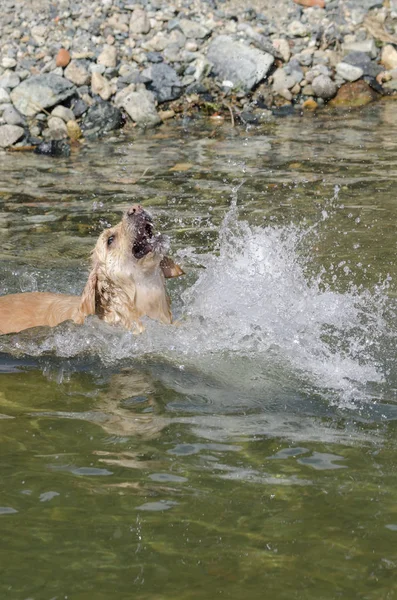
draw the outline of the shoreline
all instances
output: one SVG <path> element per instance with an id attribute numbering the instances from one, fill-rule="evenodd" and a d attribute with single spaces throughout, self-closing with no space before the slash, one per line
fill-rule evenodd
<path id="1" fill-rule="evenodd" d="M 6 0 L 0 20 L 0 148 L 31 148 L 42 154 L 67 156 L 70 145 L 84 139 L 96 139 L 129 123 L 143 128 L 154 127 L 188 112 L 201 113 L 216 120 L 255 125 L 296 110 L 315 111 L 326 107 L 356 109 L 385 96 L 395 96 L 397 88 L 397 0 L 355 2 L 350 0 L 254 0 L 249 8 L 241 8 L 238 2 L 197 1 L 193 4 L 178 0 L 171 5 L 155 0 L 133 3 L 129 0 L 60 0 L 56 5 L 47 0 Z"/>

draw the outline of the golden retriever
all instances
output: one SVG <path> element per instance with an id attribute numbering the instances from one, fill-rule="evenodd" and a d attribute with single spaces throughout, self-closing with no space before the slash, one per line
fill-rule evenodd
<path id="1" fill-rule="evenodd" d="M 165 277 L 176 277 L 183 274 L 182 269 L 164 254 L 168 251 L 167 239 L 162 234 L 154 234 L 152 218 L 141 206 L 135 205 L 126 211 L 120 223 L 106 230 L 100 235 L 92 254 L 92 267 L 81 297 L 45 292 L 36 292 L 13 294 L 0 297 L 0 334 L 12 333 L 39 326 L 54 326 L 66 320 L 81 324 L 88 315 L 96 315 L 107 323 L 119 324 L 138 333 L 144 330 L 141 317 L 146 316 L 167 324 L 172 322 L 170 307 L 170 300 L 165 287 Z"/>

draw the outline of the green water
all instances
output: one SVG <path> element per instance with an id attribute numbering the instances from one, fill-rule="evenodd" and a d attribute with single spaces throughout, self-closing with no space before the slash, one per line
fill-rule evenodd
<path id="1" fill-rule="evenodd" d="M 187 120 L 143 135 L 134 132 L 87 146 L 67 160 L 14 154 L 0 155 L 0 294 L 35 289 L 79 293 L 84 283 L 88 256 L 99 230 L 108 222 L 115 223 L 128 203 L 139 202 L 152 209 L 159 229 L 171 235 L 173 253 L 188 272 L 186 277 L 170 284 L 176 314 L 185 320 L 175 333 L 158 325 L 138 340 L 102 328 L 94 320 L 82 328 L 62 324 L 56 332 L 38 331 L 0 338 L 0 598 L 10 600 L 80 600 L 256 598 L 289 599 L 391 599 L 397 597 L 397 491 L 396 468 L 397 371 L 395 357 L 395 295 L 397 224 L 397 106 L 392 102 L 349 114 L 284 118 L 249 130 Z M 218 293 L 226 314 L 213 335 L 187 292 L 223 247 L 219 240 L 221 224 L 236 197 L 240 219 L 253 227 L 276 227 L 270 269 L 276 288 L 262 308 L 269 320 L 243 313 L 249 299 L 221 286 Z M 330 300 L 314 318 L 325 325 L 311 328 L 311 312 L 320 292 L 310 287 L 298 297 L 303 324 L 297 335 L 293 324 L 279 318 L 278 304 L 288 313 L 288 293 L 283 298 L 277 273 L 292 295 L 297 277 L 294 264 L 302 258 L 308 281 L 322 274 L 320 288 L 329 290 Z M 361 321 L 345 339 L 342 328 L 354 307 L 348 295 L 352 285 L 364 295 Z M 275 244 L 289 238 L 291 223 L 308 233 L 279 266 Z M 259 285 L 264 257 L 256 262 L 245 292 L 251 296 Z M 327 319 L 336 301 L 345 320 L 331 327 Z M 213 279 L 195 290 L 213 292 Z M 295 356 L 289 342 L 289 331 L 298 344 Z M 241 238 L 240 262 L 249 243 Z"/>

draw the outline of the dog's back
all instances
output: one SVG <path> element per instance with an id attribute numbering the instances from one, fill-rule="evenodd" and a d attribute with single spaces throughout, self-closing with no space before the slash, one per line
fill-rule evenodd
<path id="1" fill-rule="evenodd" d="M 71 296 L 60 294 L 41 292 L 27 292 L 29 293 L 13 294 L 0 297 L 0 333 L 4 334 L 11 333 L 15 333 L 32 327 L 43 326 L 54 326 L 66 320 L 72 319 L 76 322 L 81 322 L 81 316 L 79 310 L 81 299 L 79 296 Z"/>

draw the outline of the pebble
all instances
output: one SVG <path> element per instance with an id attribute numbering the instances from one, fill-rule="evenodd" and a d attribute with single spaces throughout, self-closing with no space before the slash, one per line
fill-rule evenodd
<path id="1" fill-rule="evenodd" d="M 11 146 L 17 142 L 24 134 L 24 128 L 15 125 L 8 124 L 0 126 L 0 147 L 5 148 Z"/>
<path id="2" fill-rule="evenodd" d="M 219 36 L 210 44 L 207 54 L 207 58 L 213 65 L 213 70 L 216 75 L 223 80 L 231 81 L 235 88 L 240 88 L 244 91 L 248 91 L 265 78 L 274 61 L 274 57 L 272 55 L 247 46 L 243 43 L 234 41 L 230 36 Z"/>
<path id="3" fill-rule="evenodd" d="M 91 76 L 89 72 L 82 62 L 75 59 L 73 59 L 66 68 L 64 72 L 64 77 L 68 80 L 74 84 L 78 86 L 82 86 L 88 84 L 90 80 Z"/>
<path id="4" fill-rule="evenodd" d="M 312 88 L 314 92 L 314 95 L 320 98 L 325 99 L 329 99 L 336 95 L 337 89 L 336 85 L 328 75 L 319 75 L 313 79 L 312 84 Z"/>
<path id="5" fill-rule="evenodd" d="M 210 34 L 210 30 L 206 27 L 197 22 L 187 19 L 180 19 L 179 26 L 183 34 L 188 38 L 202 39 L 206 37 Z"/>
<path id="6" fill-rule="evenodd" d="M 3 112 L 3 113 L 2 117 L 6 124 L 12 125 L 16 125 L 21 126 L 25 125 L 25 120 L 23 116 L 18 112 L 14 106 L 10 104 L 10 105 L 6 106 Z"/>
<path id="7" fill-rule="evenodd" d="M 17 63 L 17 61 L 13 58 L 5 56 L 6 57 L 3 57 L 1 62 L 1 66 L 6 69 L 12 69 L 16 67 Z"/>
<path id="8" fill-rule="evenodd" d="M 47 123 L 52 139 L 61 139 L 67 137 L 67 130 L 65 122 L 59 117 L 50 116 Z"/>
<path id="9" fill-rule="evenodd" d="M 106 101 L 112 96 L 113 92 L 112 88 L 109 82 L 102 74 L 98 72 L 93 72 L 91 79 L 91 89 L 94 94 L 98 94 L 102 99 Z"/>
<path id="10" fill-rule="evenodd" d="M 173 100 L 179 97 L 182 93 L 182 84 L 175 70 L 170 66 L 164 63 L 157 63 L 144 70 L 141 75 L 146 78 L 150 83 L 148 87 L 152 90 L 158 102 L 160 103 Z"/>
<path id="11" fill-rule="evenodd" d="M 62 68 L 66 67 L 69 63 L 71 59 L 71 58 L 70 54 L 68 50 L 64 48 L 61 48 L 58 52 L 57 56 L 56 57 L 56 67 L 62 67 Z"/>
<path id="12" fill-rule="evenodd" d="M 336 66 L 336 73 L 343 79 L 347 81 L 353 82 L 362 77 L 364 73 L 363 69 L 357 66 L 354 66 L 348 63 L 341 61 Z"/>
<path id="13" fill-rule="evenodd" d="M 354 82 L 345 84 L 340 87 L 336 96 L 328 104 L 333 107 L 350 108 L 363 106 L 375 100 L 378 95 L 364 80 L 359 80 Z"/>
<path id="14" fill-rule="evenodd" d="M 10 96 L 9 94 L 5 88 L 0 87 L 0 104 L 10 103 L 11 101 Z"/>
<path id="15" fill-rule="evenodd" d="M 108 68 L 115 68 L 117 64 L 117 48 L 114 46 L 105 45 L 101 53 L 98 57 L 97 62 L 98 64 L 103 65 Z"/>
<path id="16" fill-rule="evenodd" d="M 145 10 L 139 7 L 137 7 L 132 13 L 129 24 L 129 29 L 130 35 L 139 34 L 148 34 L 151 28 L 150 21 Z"/>
<path id="17" fill-rule="evenodd" d="M 392 45 L 388 44 L 383 47 L 381 54 L 381 63 L 387 70 L 391 70 L 397 68 L 397 51 Z"/>
<path id="18" fill-rule="evenodd" d="M 58 105 L 52 110 L 51 115 L 52 117 L 56 117 L 60 118 L 66 123 L 71 120 L 74 120 L 74 114 L 72 110 L 62 105 Z"/>
<path id="19" fill-rule="evenodd" d="M 161 120 L 156 110 L 155 99 L 154 94 L 143 87 L 139 87 L 133 84 L 132 84 L 117 94 L 115 100 L 115 104 L 120 108 L 124 108 L 132 120 L 139 125 L 143 127 L 153 127 L 159 124 Z"/>

